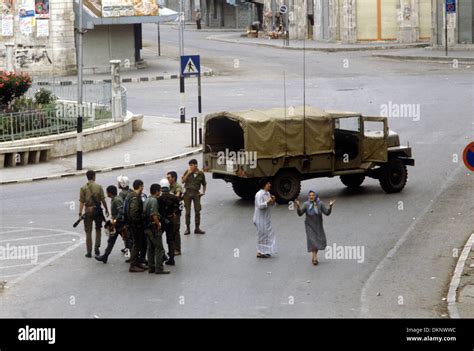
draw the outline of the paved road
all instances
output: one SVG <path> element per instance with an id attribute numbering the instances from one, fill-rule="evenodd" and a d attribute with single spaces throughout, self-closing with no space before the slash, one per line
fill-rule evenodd
<path id="1" fill-rule="evenodd" d="M 303 182 L 303 193 L 315 187 L 323 200 L 337 199 L 333 214 L 325 222 L 329 244 L 364 247 L 364 262 L 322 259 L 319 266 L 313 267 L 306 252 L 303 220 L 286 206 L 278 206 L 272 214 L 280 251 L 274 259 L 258 261 L 255 257 L 255 235 L 251 220 L 253 206 L 238 199 L 227 184 L 217 180 L 209 180 L 209 191 L 204 199 L 203 226 L 208 233 L 201 237 L 192 235 L 183 239 L 183 253 L 170 276 L 157 277 L 146 274 L 129 274 L 120 253 L 116 250 L 107 266 L 84 258 L 82 246 L 48 262 L 28 276 L 18 275 L 14 285 L 0 293 L 0 317 L 316 317 L 401 316 L 438 317 L 446 312 L 442 300 L 453 263 L 452 250 L 461 246 L 474 226 L 473 219 L 466 214 L 474 208 L 472 177 L 459 162 L 453 162 L 453 154 L 460 154 L 467 142 L 473 139 L 473 69 L 464 67 L 456 69 L 441 65 L 378 61 L 370 57 L 370 53 L 340 54 L 307 53 L 306 100 L 312 105 L 378 114 L 382 104 L 420 104 L 420 117 L 389 118 L 390 127 L 400 133 L 402 143 L 410 142 L 418 165 L 409 169 L 409 183 L 401 194 L 388 195 L 382 192 L 377 181 L 368 179 L 360 191 L 350 193 L 336 178 Z M 189 32 L 186 43 L 189 53 L 201 53 L 204 63 L 218 72 L 220 76 L 203 78 L 204 112 L 282 106 L 282 69 L 287 71 L 288 105 L 302 103 L 301 52 L 219 43 L 205 40 L 206 33 Z M 11 227 L 48 228 L 65 232 L 82 233 L 70 228 L 78 209 L 71 209 L 71 200 L 77 202 L 78 190 L 84 179 L 72 178 L 54 181 L 1 187 L 0 237 L 12 238 Z M 129 109 L 149 115 L 175 116 L 178 104 L 177 81 L 129 84 Z M 147 187 L 171 169 L 184 170 L 187 163 L 186 159 L 166 164 L 126 171 L 130 178 L 142 177 Z M 164 53 L 173 54 L 177 32 L 169 27 L 162 31 Z M 101 175 L 98 180 L 103 185 L 113 184 L 118 172 Z M 44 229 L 14 233 L 16 237 L 43 235 Z M 0 274 L 24 274 L 27 270 L 10 272 L 0 266 Z M 153 29 L 144 28 L 145 38 L 152 37 Z M 190 96 L 196 96 L 194 84 L 188 84 Z M 232 67 L 235 57 L 240 60 L 239 70 Z M 349 68 L 343 68 L 344 58 L 349 58 Z M 196 107 L 189 101 L 189 111 Z"/>

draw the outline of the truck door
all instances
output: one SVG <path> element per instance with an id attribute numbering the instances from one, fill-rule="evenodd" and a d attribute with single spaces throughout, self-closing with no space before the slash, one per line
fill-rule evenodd
<path id="1" fill-rule="evenodd" d="M 334 167 L 334 171 L 359 168 L 361 161 L 361 116 L 346 116 L 342 117 L 334 118 L 334 146 L 335 150 Z"/>
<path id="2" fill-rule="evenodd" d="M 383 117 L 376 117 L 364 116 L 362 125 L 363 129 L 362 150 L 362 162 L 387 162 L 387 142 L 388 132 L 387 119 Z"/>

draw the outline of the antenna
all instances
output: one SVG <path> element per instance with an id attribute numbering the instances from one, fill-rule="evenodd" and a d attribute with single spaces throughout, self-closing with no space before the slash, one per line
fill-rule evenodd
<path id="1" fill-rule="evenodd" d="M 284 122 L 285 130 L 285 156 L 287 156 L 287 112 L 286 93 L 286 76 L 285 71 L 283 71 L 283 75 L 284 93 L 284 112 L 285 124 Z"/>
<path id="2" fill-rule="evenodd" d="M 306 45 L 307 21 L 307 18 L 305 18 L 305 31 L 303 39 L 303 136 L 304 154 L 306 157 L 306 122 L 305 117 L 306 97 L 306 93 L 305 89 L 306 85 L 305 83 L 306 79 L 306 57 L 305 53 Z"/>

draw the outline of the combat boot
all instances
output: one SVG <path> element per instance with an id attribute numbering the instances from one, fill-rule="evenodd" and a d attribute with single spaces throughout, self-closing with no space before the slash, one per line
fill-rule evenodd
<path id="1" fill-rule="evenodd" d="M 105 264 L 106 264 L 108 260 L 108 256 L 107 255 L 104 255 L 100 256 L 95 256 L 95 258 L 96 260 L 104 263 Z"/>

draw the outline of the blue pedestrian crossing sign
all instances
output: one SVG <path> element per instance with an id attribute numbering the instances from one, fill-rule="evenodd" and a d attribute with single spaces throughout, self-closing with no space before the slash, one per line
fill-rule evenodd
<path id="1" fill-rule="evenodd" d="M 196 76 L 200 74 L 201 73 L 200 64 L 200 56 L 198 55 L 185 55 L 181 56 L 181 72 L 184 77 Z"/>

